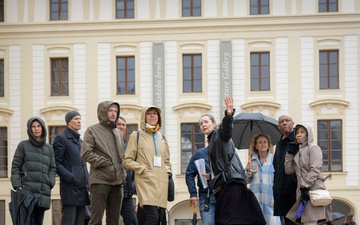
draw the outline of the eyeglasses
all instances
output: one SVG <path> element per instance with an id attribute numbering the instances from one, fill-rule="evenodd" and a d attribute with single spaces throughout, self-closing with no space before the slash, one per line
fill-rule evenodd
<path id="1" fill-rule="evenodd" d="M 286 123 L 284 122 L 288 123 L 292 121 L 291 119 L 285 119 L 278 121 L 279 124 Z"/>

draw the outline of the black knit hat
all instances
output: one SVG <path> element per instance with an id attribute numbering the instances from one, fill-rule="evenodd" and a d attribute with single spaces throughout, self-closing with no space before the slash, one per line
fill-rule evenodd
<path id="1" fill-rule="evenodd" d="M 67 125 L 75 116 L 81 116 L 79 112 L 75 110 L 73 110 L 69 111 L 65 116 L 65 120 Z"/>

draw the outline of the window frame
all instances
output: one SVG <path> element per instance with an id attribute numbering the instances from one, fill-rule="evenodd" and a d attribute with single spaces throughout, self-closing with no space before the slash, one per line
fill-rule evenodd
<path id="1" fill-rule="evenodd" d="M 53 145 L 53 142 L 57 135 L 63 132 L 63 130 L 68 126 L 64 125 L 53 125 L 55 126 L 49 125 L 47 129 L 48 129 L 48 143 L 51 145 Z M 52 128 L 56 129 L 55 130 L 54 133 L 52 133 Z"/>
<path id="2" fill-rule="evenodd" d="M 319 90 L 339 90 L 340 88 L 340 53 L 339 49 L 320 49 L 319 52 Z M 332 87 L 331 80 L 332 77 L 335 77 L 333 74 L 332 65 L 334 65 L 335 64 L 331 62 L 331 53 L 335 53 L 336 51 L 337 55 L 337 60 L 336 65 L 337 69 L 336 74 L 336 81 L 337 85 L 336 87 Z M 322 64 L 322 53 L 327 53 L 326 60 L 327 64 Z M 322 72 L 323 65 L 327 66 L 327 74 L 323 75 Z M 325 77 L 327 82 L 326 83 L 325 87 L 321 87 L 323 86 L 322 77 Z"/>
<path id="3" fill-rule="evenodd" d="M 69 73 L 70 66 L 70 62 L 68 57 L 50 57 L 50 96 L 53 97 L 59 97 L 70 96 L 70 71 Z M 55 73 L 53 67 L 53 60 L 57 60 L 61 63 L 58 64 L 58 73 L 59 77 L 58 78 L 58 82 L 54 82 L 53 79 L 53 73 Z M 67 93 L 63 93 L 62 86 L 66 82 L 62 82 L 62 77 L 64 73 L 67 73 L 67 89 Z M 65 59 L 67 60 L 67 71 L 62 72 L 62 60 L 66 60 Z M 53 84 L 57 84 L 59 89 L 57 94 L 54 93 L 53 88 Z"/>
<path id="4" fill-rule="evenodd" d="M 339 12 L 339 1 L 337 0 L 319 0 L 318 3 L 318 12 L 320 13 L 335 12 Z M 333 10 L 331 10 L 331 7 L 335 5 L 337 7 Z M 325 5 L 325 8 L 323 7 L 321 6 Z M 323 8 L 325 9 L 323 10 L 322 10 Z M 331 2 L 334 1 L 336 2 Z"/>
<path id="5" fill-rule="evenodd" d="M 263 91 L 271 91 L 271 55 L 270 51 L 252 51 L 249 58 L 250 60 L 250 92 Z M 253 88 L 253 79 L 254 81 L 253 75 L 254 71 L 253 70 L 255 66 L 252 63 L 252 56 L 256 54 L 258 59 L 257 62 L 259 63 L 255 65 L 258 68 L 257 80 L 258 80 L 257 86 L 259 87 L 257 89 Z M 268 58 L 267 64 L 263 65 L 261 60 L 263 55 L 264 55 L 267 54 L 267 58 Z M 262 68 L 267 66 L 268 67 L 267 71 L 268 75 L 268 77 L 266 77 L 262 75 L 263 70 L 264 69 Z M 268 81 L 268 87 L 264 87 L 264 89 L 263 90 L 262 84 L 265 79 L 269 80 Z"/>
<path id="6" fill-rule="evenodd" d="M 181 162 L 180 164 L 181 166 L 180 170 L 181 174 L 185 174 L 187 166 L 190 160 L 191 156 L 199 149 L 205 147 L 206 141 L 205 135 L 201 132 L 201 131 L 199 123 L 195 122 L 184 122 L 180 123 L 180 144 L 181 154 L 180 158 Z M 190 126 L 190 132 L 184 132 L 183 130 L 183 126 Z M 186 144 L 189 144 L 188 142 L 185 142 L 185 140 L 189 140 L 190 141 L 190 148 L 186 148 L 182 147 Z M 184 157 L 188 157 L 188 162 L 184 162 Z M 189 135 L 190 135 L 190 140 L 185 137 Z M 189 156 L 188 156 L 190 151 L 191 155 Z M 199 141 L 199 138 L 203 140 Z"/>
<path id="7" fill-rule="evenodd" d="M 270 2 L 271 1 L 267 0 L 267 4 L 262 4 L 262 0 L 250 0 L 249 3 L 249 14 L 252 15 L 269 15 L 270 13 Z M 253 13 L 252 10 L 254 8 L 256 9 L 256 13 Z M 267 12 L 263 12 L 264 6 L 266 11 L 267 9 Z M 256 3 L 254 4 L 252 3 L 256 1 Z"/>
<path id="8" fill-rule="evenodd" d="M 5 22 L 5 2 L 4 0 L 0 0 L 0 22 Z"/>
<path id="9" fill-rule="evenodd" d="M 8 132 L 8 127 L 4 126 L 1 126 L 0 129 L 0 136 L 0 140 L 5 142 L 6 145 L 0 147 L 5 149 L 3 150 L 4 154 L 5 155 L 1 155 L 0 153 L 0 158 L 3 158 L 5 163 L 5 165 L 0 165 L 0 170 L 1 170 L 5 171 L 3 173 L 4 175 L 2 176 L 0 172 L 0 178 L 8 178 L 9 166 L 8 161 L 9 157 L 8 153 L 9 149 Z M 1 135 L 2 134 L 4 134 L 4 136 Z"/>
<path id="10" fill-rule="evenodd" d="M 182 56 L 182 93 L 186 94 L 197 93 L 203 93 L 203 87 L 204 83 L 203 74 L 203 54 L 201 53 L 183 53 Z M 194 57 L 197 57 L 195 56 L 200 56 L 200 63 L 199 67 L 195 66 L 194 65 Z M 189 57 L 190 55 L 191 59 L 190 67 L 185 67 L 185 57 Z M 189 73 L 190 78 L 186 79 L 185 78 L 185 70 L 190 70 L 190 75 Z M 197 69 L 200 70 L 200 77 L 199 79 L 195 78 L 197 76 L 195 71 L 193 71 Z M 195 82 L 197 81 L 201 82 L 200 83 L 200 90 L 196 90 L 196 86 Z M 188 85 L 186 85 L 185 82 L 190 82 L 190 90 L 188 91 L 184 88 Z"/>
<path id="11" fill-rule="evenodd" d="M 127 122 L 126 126 L 126 130 L 124 138 L 126 141 L 127 143 L 128 141 L 130 136 L 133 131 L 138 131 L 139 129 L 139 125 L 136 123 L 130 123 L 128 124 Z"/>
<path id="12" fill-rule="evenodd" d="M 5 97 L 5 60 L 2 58 L 0 58 L 0 97 Z"/>
<path id="13" fill-rule="evenodd" d="M 119 56 L 116 56 L 116 61 L 115 59 L 116 65 L 116 88 L 115 86 L 117 96 L 122 95 L 136 95 L 136 59 L 135 55 L 123 55 Z M 124 59 L 125 61 L 124 66 L 125 64 L 125 68 L 118 69 L 119 62 L 117 61 L 120 59 Z M 133 68 L 128 69 L 128 62 L 127 64 L 129 58 L 132 58 L 134 63 Z M 119 83 L 124 83 L 124 89 L 125 87 L 124 93 L 119 92 Z M 123 81 L 119 81 L 119 71 L 124 71 L 124 79 Z M 130 76 L 129 73 L 130 70 L 134 70 L 133 71 L 134 80 L 130 80 L 129 77 Z M 134 86 L 133 88 L 133 92 L 130 92 L 129 90 L 129 86 L 132 81 Z"/>
<path id="14" fill-rule="evenodd" d="M 67 0 L 53 0 L 49 0 L 49 20 L 52 21 L 59 21 L 68 20 L 69 18 L 69 1 Z M 57 8 L 56 10 L 52 10 L 52 5 L 56 3 L 56 1 L 57 1 Z M 67 7 L 66 9 L 62 9 L 62 4 L 65 3 L 66 3 Z M 53 18 L 52 15 L 53 12 L 57 13 L 57 16 Z M 66 18 L 62 18 L 62 13 L 66 13 Z"/>
<path id="15" fill-rule="evenodd" d="M 181 13 L 182 17 L 201 17 L 202 15 L 202 0 L 188 0 L 190 3 L 190 7 L 184 7 L 184 1 L 186 0 L 182 0 L 181 3 Z M 197 1 L 199 3 L 199 7 L 194 6 L 194 1 Z M 188 12 L 189 15 L 186 15 L 184 11 L 187 10 L 188 10 L 189 14 Z M 199 12 L 199 14 L 194 14 L 197 12 Z"/>
<path id="16" fill-rule="evenodd" d="M 321 119 L 317 120 L 317 139 L 318 137 L 317 143 L 321 149 L 323 154 L 323 160 L 324 164 L 322 168 L 324 172 L 342 172 L 343 170 L 343 164 L 344 158 L 343 160 L 344 155 L 343 148 L 343 120 L 341 119 Z M 340 127 L 339 130 L 333 129 L 332 130 L 331 123 L 340 123 Z M 339 146 L 341 147 L 338 149 L 333 150 L 332 144 L 336 141 L 340 142 Z M 337 170 L 333 170 L 332 167 L 336 164 L 331 163 L 334 161 L 335 162 L 339 162 L 340 169 Z M 333 154 L 337 153 L 341 154 L 340 155 L 340 160 L 333 160 Z M 340 136 L 340 139 L 333 139 L 332 137 L 336 131 Z M 327 125 L 326 129 L 321 129 L 320 124 L 322 123 L 326 123 Z M 322 143 L 326 143 L 327 147 L 325 150 Z M 323 136 L 328 137 L 326 138 L 322 138 Z M 324 165 L 326 163 L 327 161 L 327 165 Z"/>
<path id="17" fill-rule="evenodd" d="M 135 18 L 135 14 L 136 2 L 135 0 L 115 0 L 115 18 L 118 19 L 133 19 Z M 118 3 L 122 3 L 119 1 L 123 1 L 124 4 L 124 8 L 122 9 L 118 9 Z M 132 1 L 133 5 L 133 8 L 128 8 L 128 1 Z M 123 12 L 124 17 L 118 17 L 118 12 L 124 11 Z M 132 10 L 133 17 L 131 17 L 127 15 L 129 10 Z"/>

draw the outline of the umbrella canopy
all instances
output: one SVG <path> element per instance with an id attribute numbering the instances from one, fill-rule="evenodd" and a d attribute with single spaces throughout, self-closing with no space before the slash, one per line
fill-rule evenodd
<path id="1" fill-rule="evenodd" d="M 35 196 L 34 195 L 31 191 L 31 190 L 26 187 L 18 187 L 16 191 L 11 190 L 11 201 L 9 204 L 9 208 L 12 220 L 14 225 L 23 225 L 30 224 L 31 215 L 34 207 L 37 201 Z"/>
<path id="2" fill-rule="evenodd" d="M 251 140 L 253 136 L 262 133 L 269 135 L 272 143 L 274 146 L 280 139 L 282 134 L 278 128 L 278 121 L 270 117 L 266 116 L 261 113 L 251 113 L 243 112 L 234 116 L 233 125 L 233 129 L 232 138 L 236 148 L 239 149 L 249 149 L 251 144 Z"/>

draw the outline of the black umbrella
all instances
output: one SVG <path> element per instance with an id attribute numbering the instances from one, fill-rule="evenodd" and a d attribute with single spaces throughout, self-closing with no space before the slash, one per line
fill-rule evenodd
<path id="1" fill-rule="evenodd" d="M 31 191 L 31 190 L 26 187 L 18 187 L 16 191 L 12 190 L 11 191 L 11 201 L 9 204 L 9 209 L 13 223 L 13 225 L 25 225 L 30 224 L 31 215 L 34 207 L 36 203 L 36 198 L 32 192 Z"/>
<path id="2" fill-rule="evenodd" d="M 197 213 L 196 206 L 194 206 L 193 215 L 193 217 L 191 223 L 193 225 L 197 225 Z"/>
<path id="3" fill-rule="evenodd" d="M 249 149 L 251 145 L 251 140 L 253 136 L 262 133 L 269 135 L 272 143 L 274 145 L 279 141 L 281 137 L 281 133 L 278 127 L 278 121 L 270 117 L 266 116 L 261 113 L 251 113 L 243 112 L 234 116 L 233 125 L 233 131 L 232 138 L 236 148 L 239 149 Z"/>

